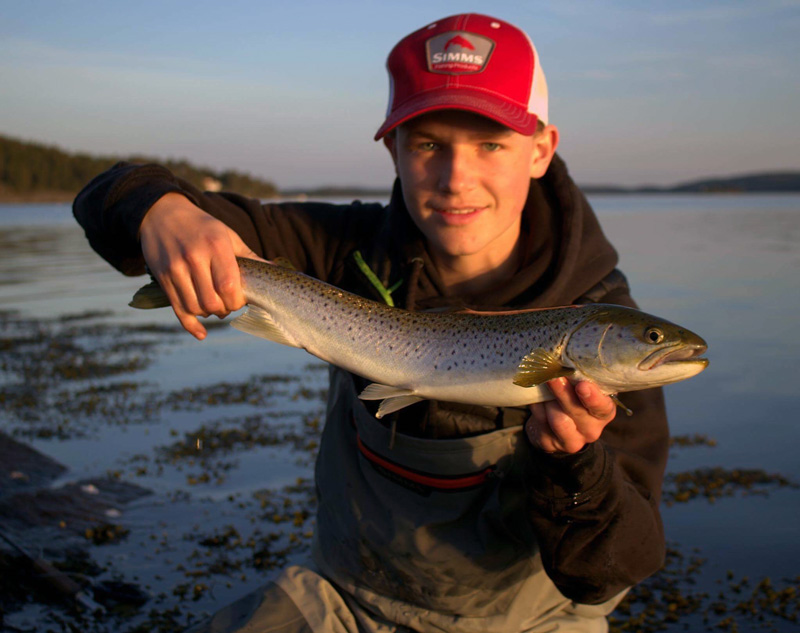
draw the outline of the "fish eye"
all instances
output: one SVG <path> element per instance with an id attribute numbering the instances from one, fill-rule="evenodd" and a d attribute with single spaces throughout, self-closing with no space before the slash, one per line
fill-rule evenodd
<path id="1" fill-rule="evenodd" d="M 664 339 L 664 334 L 662 330 L 656 327 L 650 327 L 646 329 L 644 335 L 645 341 L 652 344 L 657 344 L 661 343 Z"/>

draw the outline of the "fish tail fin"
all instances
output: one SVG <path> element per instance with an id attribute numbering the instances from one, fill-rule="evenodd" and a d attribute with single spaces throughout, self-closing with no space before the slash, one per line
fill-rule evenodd
<path id="1" fill-rule="evenodd" d="M 134 295 L 132 299 L 129 303 L 129 306 L 139 309 L 151 309 L 167 307 L 171 304 L 166 294 L 157 282 L 154 280 L 139 289 Z"/>

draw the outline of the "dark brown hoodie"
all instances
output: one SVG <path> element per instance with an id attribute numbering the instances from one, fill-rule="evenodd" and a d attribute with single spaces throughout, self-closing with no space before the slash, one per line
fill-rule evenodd
<path id="1" fill-rule="evenodd" d="M 448 296 L 426 249 L 425 239 L 408 215 L 397 183 L 389 205 L 301 203 L 265 204 L 233 194 L 201 192 L 160 166 L 121 163 L 91 181 L 75 200 L 74 212 L 94 249 L 121 272 L 132 276 L 145 272 L 138 236 L 139 225 L 150 206 L 167 192 L 179 192 L 235 230 L 254 251 L 267 259 L 286 258 L 298 269 L 340 287 L 375 299 L 379 296 L 353 258 L 356 250 L 387 288 L 401 282 L 394 295 L 398 306 L 415 309 L 467 306 L 484 309 L 543 307 L 591 302 L 614 303 L 634 307 L 624 276 L 616 270 L 617 253 L 606 239 L 588 202 L 572 181 L 563 162 L 555 156 L 547 175 L 532 183 L 522 223 L 526 255 L 515 276 L 480 296 Z M 658 508 L 668 447 L 668 430 L 661 389 L 624 394 L 623 399 L 634 415 L 620 415 L 606 428 L 601 439 L 574 455 L 549 455 L 530 447 L 534 476 L 530 483 L 529 514 L 546 572 L 564 595 L 579 603 L 600 603 L 655 572 L 664 561 L 664 535 Z M 523 424 L 529 414 L 525 409 L 480 407 L 427 401 L 395 413 L 396 432 L 427 438 L 463 437 Z"/>

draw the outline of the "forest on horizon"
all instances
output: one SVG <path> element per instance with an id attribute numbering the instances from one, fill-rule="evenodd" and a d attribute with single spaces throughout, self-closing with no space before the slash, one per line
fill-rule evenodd
<path id="1" fill-rule="evenodd" d="M 69 153 L 58 148 L 36 143 L 27 142 L 0 135 L 0 201 L 11 202 L 35 201 L 39 202 L 71 200 L 92 178 L 120 161 L 143 163 L 155 163 L 165 166 L 177 176 L 188 181 L 201 190 L 233 191 L 252 198 L 267 198 L 279 195 L 278 189 L 274 184 L 234 170 L 216 171 L 206 167 L 198 167 L 185 160 L 166 160 L 143 156 L 108 157 L 94 156 L 84 153 Z"/>
<path id="2" fill-rule="evenodd" d="M 328 198 L 337 197 L 389 197 L 390 188 L 370 188 L 355 186 L 321 186 L 281 191 L 274 183 L 234 170 L 219 171 L 194 165 L 187 160 L 164 159 L 142 156 L 93 156 L 87 153 L 70 153 L 53 146 L 19 140 L 0 134 L 0 202 L 69 202 L 92 178 L 120 161 L 161 164 L 177 175 L 202 190 L 235 192 L 251 198 L 304 197 Z M 774 171 L 716 178 L 706 178 L 664 187 L 655 186 L 625 187 L 613 185 L 581 185 L 583 192 L 591 194 L 664 193 L 689 193 L 800 192 L 800 171 Z"/>

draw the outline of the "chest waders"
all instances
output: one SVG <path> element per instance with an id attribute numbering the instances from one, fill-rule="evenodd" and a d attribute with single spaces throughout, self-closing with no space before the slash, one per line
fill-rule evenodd
<path id="1" fill-rule="evenodd" d="M 527 486 L 532 455 L 518 426 L 468 438 L 431 440 L 397 434 L 392 444 L 391 433 L 363 407 L 348 373 L 332 367 L 327 417 L 316 468 L 319 507 L 313 557 L 320 574 L 298 567 L 287 569 L 278 581 L 315 628 L 333 625 L 317 618 L 317 606 L 305 603 L 311 590 L 349 607 L 362 626 L 372 631 L 394 630 L 376 622 L 395 623 L 424 633 L 507 633 L 563 630 L 583 632 L 608 630 L 605 618 L 622 596 L 601 605 L 576 605 L 561 594 L 544 572 L 535 537 L 528 521 Z M 367 617 L 357 617 L 362 608 Z"/>

